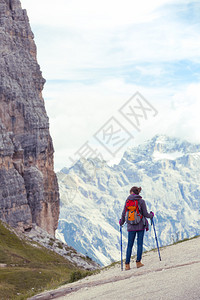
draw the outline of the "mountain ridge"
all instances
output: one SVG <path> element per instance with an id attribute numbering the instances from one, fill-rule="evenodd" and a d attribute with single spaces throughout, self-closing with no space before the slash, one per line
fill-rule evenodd
<path id="1" fill-rule="evenodd" d="M 145 143 L 127 150 L 118 165 L 108 166 L 106 162 L 102 162 L 99 160 L 88 160 L 82 159 L 69 169 L 64 169 L 57 173 L 60 188 L 61 202 L 61 207 L 59 225 L 57 233 L 61 239 L 76 248 L 79 252 L 86 253 L 93 259 L 102 264 L 108 264 L 118 258 L 120 254 L 119 243 L 119 228 L 118 223 L 124 204 L 131 186 L 135 185 L 142 186 L 142 196 L 145 200 L 149 211 L 151 210 L 155 212 L 155 223 L 158 233 L 159 241 L 161 245 L 165 245 L 169 244 L 175 240 L 186 238 L 199 234 L 200 216 L 199 200 L 200 192 L 200 154 L 200 145 L 191 143 L 178 139 L 165 136 L 157 136 Z M 145 234 L 144 245 L 144 249 L 149 249 L 154 247 L 153 233 L 150 228 L 150 233 Z M 124 238 L 126 242 L 126 234 L 124 231 Z"/>

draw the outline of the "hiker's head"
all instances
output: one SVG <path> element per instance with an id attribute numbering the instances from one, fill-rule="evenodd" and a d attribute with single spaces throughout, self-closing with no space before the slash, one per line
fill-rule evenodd
<path id="1" fill-rule="evenodd" d="M 142 189 L 141 187 L 135 187 L 135 186 L 130 189 L 130 194 L 134 194 L 139 195 Z"/>

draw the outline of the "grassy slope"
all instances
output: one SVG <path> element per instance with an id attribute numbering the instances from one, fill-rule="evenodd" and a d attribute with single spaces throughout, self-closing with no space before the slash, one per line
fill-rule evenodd
<path id="1" fill-rule="evenodd" d="M 84 276 L 86 272 L 79 270 L 72 264 L 57 254 L 42 247 L 38 248 L 37 244 L 33 245 L 24 240 L 19 239 L 12 230 L 11 231 L 0 222 L 0 264 L 7 264 L 6 268 L 0 268 L 0 299 L 26 299 L 28 297 L 38 293 L 45 289 L 51 289 L 68 282 L 77 277 Z"/>

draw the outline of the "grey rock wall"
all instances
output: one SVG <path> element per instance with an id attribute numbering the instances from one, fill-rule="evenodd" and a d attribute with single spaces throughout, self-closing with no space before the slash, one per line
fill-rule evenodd
<path id="1" fill-rule="evenodd" d="M 36 48 L 26 11 L 22 9 L 19 0 L 0 0 L 0 218 L 15 227 L 19 227 L 23 230 L 30 228 L 33 222 L 51 234 L 54 234 L 57 227 L 59 214 L 59 196 L 57 180 L 53 167 L 53 155 L 54 151 L 51 138 L 49 132 L 49 122 L 42 96 L 42 91 L 45 81 L 41 73 L 36 57 Z"/>

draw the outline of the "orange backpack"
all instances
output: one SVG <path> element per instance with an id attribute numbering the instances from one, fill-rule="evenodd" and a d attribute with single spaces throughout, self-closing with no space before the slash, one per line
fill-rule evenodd
<path id="1" fill-rule="evenodd" d="M 138 200 L 130 200 L 128 199 L 126 203 L 126 215 L 125 219 L 126 223 L 130 224 L 135 225 L 139 223 L 143 217 L 141 213 L 140 212 L 140 205 L 138 204 Z"/>

